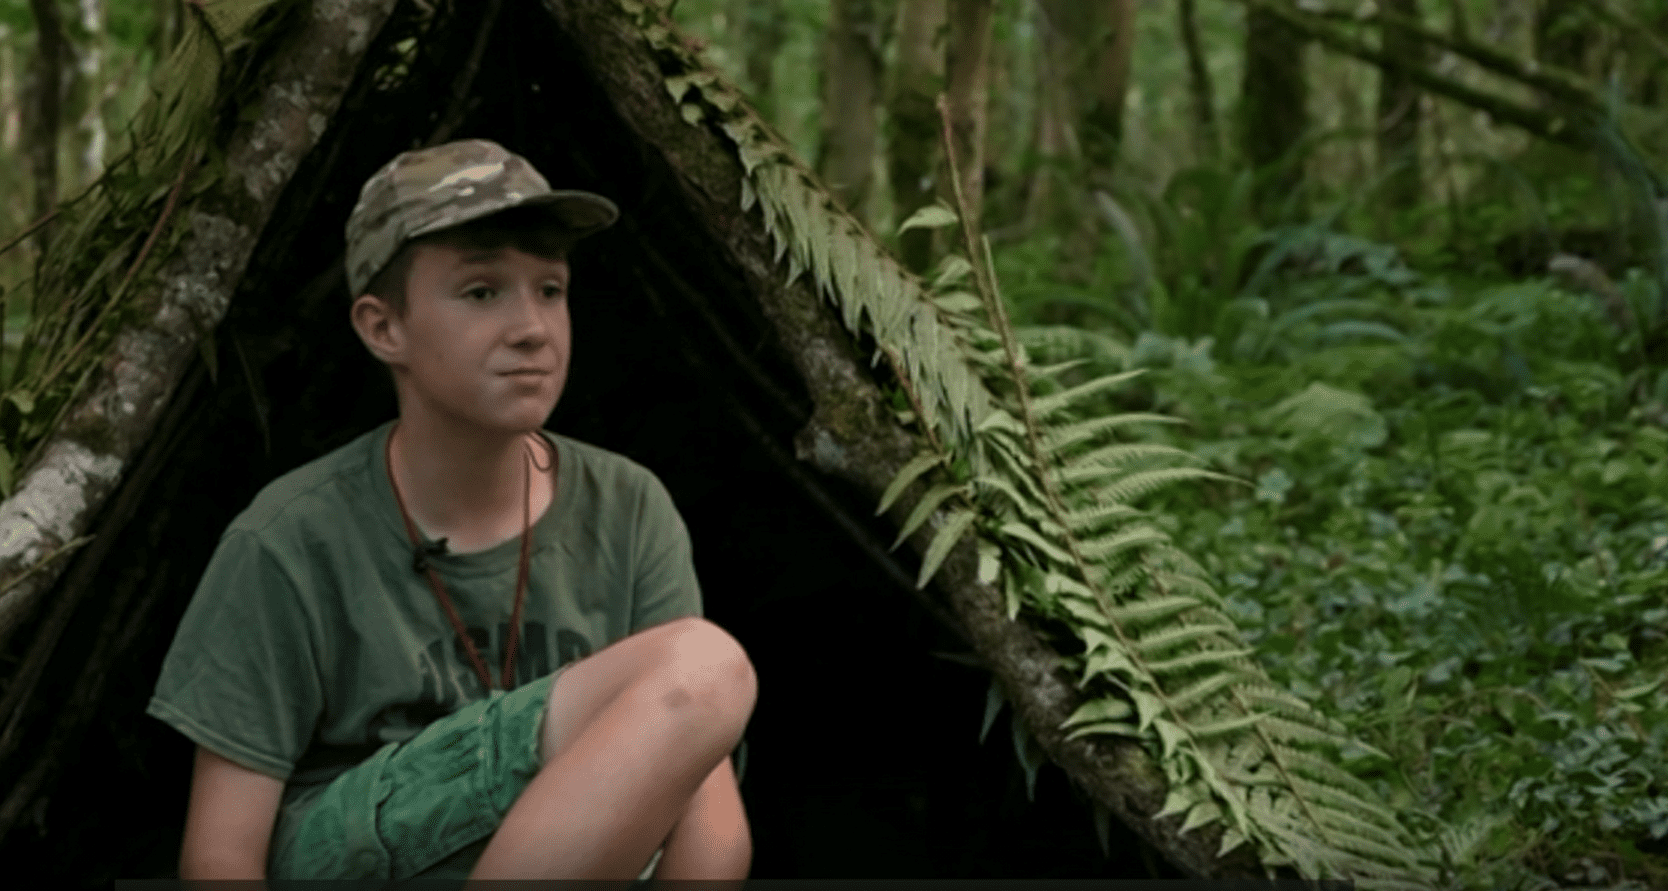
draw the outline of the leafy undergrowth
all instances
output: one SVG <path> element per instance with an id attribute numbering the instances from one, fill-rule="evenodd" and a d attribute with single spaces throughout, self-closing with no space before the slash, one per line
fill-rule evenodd
<path id="1" fill-rule="evenodd" d="M 1224 300 L 1194 301 L 1188 325 L 1135 336 L 1080 313 L 1071 327 L 1033 324 L 1024 335 L 1038 361 L 1090 358 L 1083 377 L 1118 368 L 1150 367 L 1144 390 L 1106 408 L 1154 408 L 1187 418 L 1188 427 L 1151 430 L 1145 437 L 1186 448 L 1249 485 L 1210 484 L 1171 491 L 1152 507 L 1182 547 L 1210 570 L 1269 674 L 1391 756 L 1390 762 L 1355 764 L 1395 805 L 1433 815 L 1457 887 L 1668 886 L 1668 432 L 1668 370 L 1639 333 L 1659 322 L 1661 290 L 1649 276 L 1633 272 L 1616 287 L 1633 314 L 1625 324 L 1598 295 L 1568 291 L 1549 281 L 1445 281 L 1407 269 L 1389 248 L 1314 230 L 1282 234 L 1284 256 L 1248 277 L 1249 286 Z M 1021 318 L 1047 323 L 1059 305 L 1098 299 L 1038 280 L 1015 300 Z M 1145 300 L 1123 300 L 1102 315 L 1162 318 L 1163 301 L 1181 304 L 1156 282 Z M 1021 284 L 1039 265 L 1035 247 L 1009 252 L 1004 277 Z"/>

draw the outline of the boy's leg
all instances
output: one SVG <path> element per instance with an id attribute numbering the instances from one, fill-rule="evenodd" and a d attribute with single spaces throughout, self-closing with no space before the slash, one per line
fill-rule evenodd
<path id="1" fill-rule="evenodd" d="M 544 765 L 515 802 L 476 865 L 471 878 L 594 878 L 627 880 L 635 878 L 690 805 L 692 798 L 739 741 L 756 700 L 756 677 L 743 649 L 726 632 L 703 619 L 693 617 L 669 622 L 621 640 L 565 669 L 550 690 L 540 747 Z"/>

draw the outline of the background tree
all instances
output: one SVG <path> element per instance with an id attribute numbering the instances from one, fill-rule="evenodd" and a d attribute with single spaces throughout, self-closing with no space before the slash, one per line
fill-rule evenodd
<path id="1" fill-rule="evenodd" d="M 775 91 L 775 71 L 776 61 L 786 37 L 788 19 L 782 3 L 760 3 L 753 0 L 729 0 L 728 18 L 737 34 L 746 86 L 753 104 L 768 121 L 776 119 L 778 112 Z"/>
<path id="2" fill-rule="evenodd" d="M 1243 156 L 1261 177 L 1256 193 L 1258 206 L 1265 218 L 1277 212 L 1277 208 L 1297 193 L 1303 182 L 1303 163 L 1295 151 L 1308 128 L 1307 81 L 1304 66 L 1305 40 L 1284 20 L 1258 4 L 1246 11 L 1245 50 L 1240 109 Z"/>
<path id="3" fill-rule="evenodd" d="M 1194 129 L 1193 137 L 1195 152 L 1202 161 L 1214 161 L 1220 150 L 1220 139 L 1216 122 L 1214 88 L 1200 38 L 1195 0 L 1179 0 L 1177 7 L 1177 30 L 1186 59 L 1191 117 Z"/>
<path id="4" fill-rule="evenodd" d="M 992 30 L 993 0 L 948 0 L 948 37 L 946 63 L 947 80 L 946 105 L 952 138 L 952 151 L 968 205 L 976 215 L 983 206 L 988 92 L 988 63 Z M 979 219 L 962 221 L 977 228 Z"/>
<path id="5" fill-rule="evenodd" d="M 822 83 L 822 127 L 818 168 L 823 178 L 845 206 L 860 219 L 867 219 L 867 205 L 875 167 L 877 128 L 876 113 L 881 91 L 883 46 L 890 12 L 886 0 L 832 0 L 823 48 Z"/>
<path id="6" fill-rule="evenodd" d="M 25 86 L 25 109 L 23 129 L 33 186 L 32 209 L 37 219 L 46 216 L 56 204 L 58 196 L 58 148 L 61 123 L 63 72 L 69 50 L 56 0 L 30 0 L 29 5 L 35 20 L 36 43 Z M 43 229 L 38 240 L 43 244 L 49 230 Z"/>
<path id="7" fill-rule="evenodd" d="M 893 195 L 894 215 L 900 222 L 938 197 L 941 129 L 935 98 L 944 88 L 946 17 L 945 0 L 897 0 L 896 55 L 887 93 L 887 136 L 888 176 Z M 925 272 L 931 261 L 933 230 L 917 228 L 900 235 L 900 260 L 914 272 Z"/>
<path id="8" fill-rule="evenodd" d="M 1401 211 L 1413 207 L 1421 198 L 1420 137 L 1422 92 L 1402 69 L 1382 68 L 1379 73 L 1376 137 L 1377 157 L 1380 175 L 1386 178 L 1381 194 L 1388 207 Z M 1391 19 L 1380 26 L 1383 52 L 1391 56 L 1417 61 L 1423 57 L 1426 47 L 1406 30 L 1396 26 Z M 1420 16 L 1418 0 L 1384 0 L 1385 12 L 1417 22 Z"/>

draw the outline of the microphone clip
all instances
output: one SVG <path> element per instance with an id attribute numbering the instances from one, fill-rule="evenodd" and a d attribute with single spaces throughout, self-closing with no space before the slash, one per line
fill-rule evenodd
<path id="1" fill-rule="evenodd" d="M 425 574 L 431 567 L 428 558 L 444 555 L 448 552 L 447 539 L 443 537 L 428 545 L 417 545 L 414 550 L 413 567 L 418 574 Z"/>

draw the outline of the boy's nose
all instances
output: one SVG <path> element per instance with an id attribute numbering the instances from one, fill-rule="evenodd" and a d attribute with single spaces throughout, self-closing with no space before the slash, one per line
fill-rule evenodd
<path id="1" fill-rule="evenodd" d="M 510 332 L 512 339 L 519 343 L 531 340 L 544 340 L 550 337 L 550 322 L 540 303 L 541 296 L 537 287 L 528 286 L 517 289 L 513 302 L 514 308 L 514 317 Z"/>

